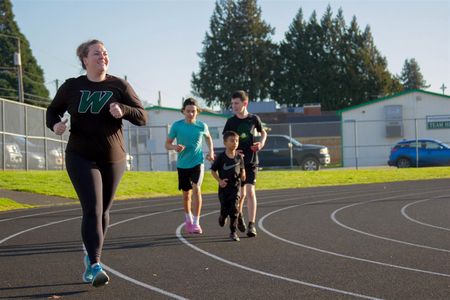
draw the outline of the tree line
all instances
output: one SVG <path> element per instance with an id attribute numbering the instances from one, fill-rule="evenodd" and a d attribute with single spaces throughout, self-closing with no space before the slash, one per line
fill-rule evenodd
<path id="1" fill-rule="evenodd" d="M 199 57 L 199 71 L 193 72 L 191 82 L 193 93 L 204 100 L 208 106 L 218 105 L 224 108 L 228 106 L 230 94 L 233 90 L 243 89 L 248 92 L 251 100 L 256 101 L 271 99 L 291 107 L 301 106 L 306 103 L 321 103 L 323 110 L 337 110 L 406 89 L 426 88 L 426 83 L 414 58 L 406 60 L 401 74 L 397 76 L 388 71 L 386 58 L 377 50 L 369 25 L 362 30 L 359 26 L 355 16 L 347 26 L 341 8 L 334 17 L 330 5 L 319 20 L 315 11 L 306 21 L 300 8 L 281 42 L 276 43 L 271 40 L 275 29 L 262 19 L 261 10 L 256 0 L 217 0 L 215 6 Z M 18 51 L 18 39 L 20 44 L 25 102 L 45 106 L 50 102 L 48 90 L 45 85 L 44 73 L 34 57 L 28 42 L 15 21 L 10 0 L 0 0 L 0 97 L 18 101 L 18 74 L 17 67 L 14 63 L 14 52 Z"/>
<path id="2" fill-rule="evenodd" d="M 19 27 L 15 21 L 10 0 L 1 0 L 0 3 L 0 97 L 16 101 L 19 101 L 17 60 L 14 59 L 14 53 L 20 53 L 22 72 L 22 77 L 25 103 L 34 104 L 42 106 L 46 106 L 50 103 L 49 96 L 49 92 L 45 85 L 44 74 L 43 70 L 38 64 L 32 53 L 29 43 L 24 35 L 20 31 Z"/>
<path id="3" fill-rule="evenodd" d="M 341 8 L 334 17 L 330 5 L 319 20 L 315 11 L 305 20 L 302 9 L 298 11 L 282 41 L 278 43 L 271 41 L 275 30 L 261 18 L 261 11 L 256 0 L 223 0 L 215 2 L 215 8 L 210 21 L 210 27 L 204 38 L 202 50 L 199 54 L 200 60 L 198 72 L 192 74 L 191 84 L 194 94 L 204 99 L 208 106 L 219 105 L 224 108 L 229 104 L 230 92 L 237 89 L 247 90 L 252 101 L 271 99 L 291 107 L 301 106 L 306 103 L 320 103 L 323 110 L 336 110 L 351 106 L 407 89 L 413 89 L 427 87 L 416 59 L 406 59 L 401 75 L 394 75 L 389 72 L 386 59 L 377 48 L 369 26 L 361 29 L 355 16 L 347 26 Z"/>

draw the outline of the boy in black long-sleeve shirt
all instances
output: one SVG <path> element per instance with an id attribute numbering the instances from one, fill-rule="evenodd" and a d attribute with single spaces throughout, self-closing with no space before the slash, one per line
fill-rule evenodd
<path id="1" fill-rule="evenodd" d="M 226 150 L 217 156 L 211 167 L 211 174 L 219 182 L 219 189 L 218 193 L 221 206 L 219 220 L 219 224 L 222 228 L 225 224 L 227 217 L 230 217 L 230 238 L 235 241 L 239 241 L 240 240 L 236 232 L 238 212 L 238 202 L 240 197 L 239 188 L 240 190 L 241 181 L 245 181 L 245 174 L 244 161 L 242 155 L 238 154 L 236 150 L 239 144 L 239 136 L 236 132 L 228 131 L 223 134 L 223 139 Z"/>

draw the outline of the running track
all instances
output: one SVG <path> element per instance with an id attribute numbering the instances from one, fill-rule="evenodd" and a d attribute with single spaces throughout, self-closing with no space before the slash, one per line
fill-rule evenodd
<path id="1" fill-rule="evenodd" d="M 202 221 L 204 235 L 185 235 L 182 225 L 183 216 L 180 197 L 133 201 L 116 201 L 113 207 L 110 226 L 103 254 L 103 261 L 111 278 L 110 285 L 96 290 L 80 280 L 83 269 L 80 236 L 80 210 L 78 206 L 64 206 L 0 213 L 0 299 L 450 299 L 450 180 L 434 180 L 381 184 L 329 187 L 258 192 L 258 237 L 250 239 L 241 233 L 241 242 L 228 241 L 228 227 L 220 228 L 217 223 L 219 205 L 215 195 L 205 195 Z"/>

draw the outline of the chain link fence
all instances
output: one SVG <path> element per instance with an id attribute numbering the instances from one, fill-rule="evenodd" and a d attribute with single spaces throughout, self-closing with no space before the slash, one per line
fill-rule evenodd
<path id="1" fill-rule="evenodd" d="M 433 120 L 425 118 L 416 118 L 412 119 L 404 119 L 394 122 L 388 122 L 385 120 L 347 120 L 342 123 L 342 148 L 343 152 L 342 163 L 344 167 L 353 167 L 357 168 L 371 166 L 386 166 L 392 148 L 398 141 L 403 140 L 434 139 L 442 142 L 448 145 L 450 142 L 450 127 L 435 127 Z M 420 159 L 418 154 L 416 160 Z"/>
<path id="2" fill-rule="evenodd" d="M 432 131 L 429 120 L 425 119 L 403 119 L 400 128 L 394 128 L 394 133 L 386 124 L 386 120 L 361 121 L 349 120 L 342 122 L 314 122 L 279 124 L 266 124 L 268 136 L 282 135 L 290 137 L 303 144 L 323 145 L 327 147 L 331 158 L 330 167 L 345 167 L 386 166 L 391 149 L 396 142 L 403 139 L 433 138 L 448 144 L 450 143 L 450 127 Z M 33 170 L 61 170 L 65 168 L 64 152 L 69 135 L 68 131 L 62 136 L 56 135 L 45 126 L 45 110 L 46 109 L 0 98 L 0 167 L 4 170 L 12 169 Z M 165 149 L 164 145 L 171 125 L 159 126 L 149 126 L 139 127 L 125 121 L 123 129 L 127 154 L 127 169 L 135 171 L 171 171 L 176 170 L 176 153 Z M 298 168 L 293 162 L 293 150 L 287 150 L 284 154 L 291 163 L 281 166 L 285 168 Z M 215 147 L 222 148 L 223 146 L 216 143 Z M 205 167 L 209 168 L 209 162 Z"/>
<path id="3" fill-rule="evenodd" d="M 46 109 L 0 98 L 0 166 L 3 170 L 8 169 L 22 169 L 27 170 L 31 169 L 54 170 L 59 170 L 64 169 L 64 151 L 68 136 L 68 132 L 61 136 L 56 135 L 45 126 L 45 117 Z"/>

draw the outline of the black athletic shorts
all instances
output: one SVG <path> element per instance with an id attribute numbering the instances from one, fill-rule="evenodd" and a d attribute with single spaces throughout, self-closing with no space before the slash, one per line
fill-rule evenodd
<path id="1" fill-rule="evenodd" d="M 258 168 L 257 165 L 253 164 L 245 164 L 246 180 L 241 182 L 241 186 L 243 186 L 246 184 L 250 184 L 254 185 L 256 183 L 257 171 Z"/>
<path id="2" fill-rule="evenodd" d="M 203 180 L 204 172 L 204 164 L 200 164 L 196 166 L 195 167 L 186 169 L 182 168 L 177 168 L 178 172 L 178 181 L 179 185 L 178 186 L 179 190 L 188 191 L 192 189 L 192 184 L 197 184 L 195 185 L 201 186 Z"/>

